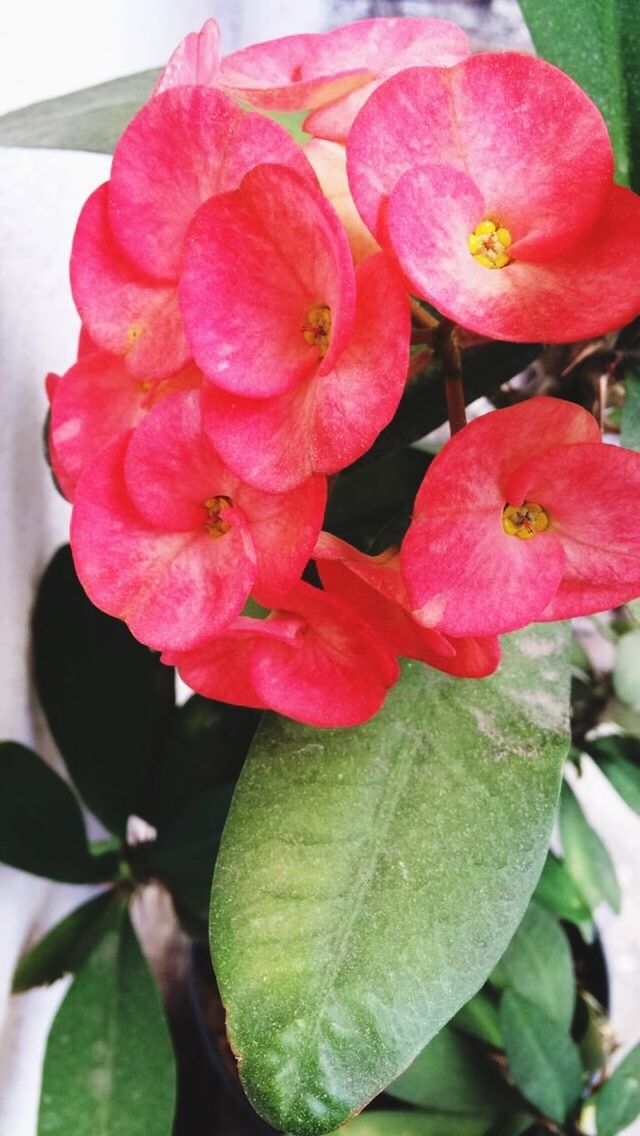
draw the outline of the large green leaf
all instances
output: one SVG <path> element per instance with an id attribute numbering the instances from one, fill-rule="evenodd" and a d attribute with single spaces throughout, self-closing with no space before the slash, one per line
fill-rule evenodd
<path id="1" fill-rule="evenodd" d="M 598 1136 L 613 1136 L 631 1124 L 640 1114 L 640 1043 L 625 1058 L 598 1094 L 596 1100 L 596 1111 Z"/>
<path id="2" fill-rule="evenodd" d="M 132 638 L 124 624 L 100 612 L 90 603 L 76 577 L 68 545 L 56 552 L 43 577 L 36 601 L 33 626 L 35 672 L 38 692 L 53 735 L 77 789 L 88 807 L 114 832 L 124 837 L 128 815 L 145 815 L 144 792 L 158 746 L 174 705 L 174 670 L 160 664 L 158 657 Z"/>
<path id="3" fill-rule="evenodd" d="M 556 919 L 543 908 L 532 902 L 505 953 L 492 974 L 490 981 L 501 989 L 513 989 L 523 996 L 536 1003 L 568 1030 L 573 1016 L 576 995 L 572 956 L 567 938 Z"/>
<path id="4" fill-rule="evenodd" d="M 487 977 L 519 924 L 544 860 L 566 749 L 569 675 L 566 627 L 534 627 L 506 638 L 503 668 L 493 678 L 477 681 L 452 679 L 419 663 L 409 663 L 381 713 L 359 729 L 321 731 L 269 715 L 260 728 L 240 779 L 223 836 L 214 879 L 211 920 L 212 949 L 232 1044 L 237 1053 L 246 1090 L 256 1109 L 277 1126 L 294 1133 L 326 1132 L 337 1126 L 400 1073 Z"/>
<path id="5" fill-rule="evenodd" d="M 77 801 L 68 784 L 31 750 L 15 742 L 1 742 L 0 748 L 0 861 L 25 871 L 51 879 L 71 883 L 96 882 L 107 879 L 115 869 L 117 862 L 111 855 L 93 856 L 87 842 L 83 818 Z"/>
<path id="6" fill-rule="evenodd" d="M 36 986 L 49 985 L 68 973 L 75 973 L 82 966 L 102 935 L 105 918 L 109 918 L 111 906 L 115 900 L 115 892 L 107 891 L 99 894 L 77 908 L 48 932 L 21 958 L 14 972 L 12 989 L 15 994 Z"/>
<path id="7" fill-rule="evenodd" d="M 483 1136 L 490 1124 L 486 1118 L 463 1115 L 442 1114 L 412 1110 L 402 1110 L 392 1111 L 376 1110 L 367 1112 L 357 1117 L 340 1130 L 340 1136 L 399 1136 Z"/>
<path id="8" fill-rule="evenodd" d="M 0 147 L 18 147 L 67 149 L 111 153 L 120 135 L 132 117 L 149 96 L 160 71 L 155 69 L 136 73 L 66 95 L 30 105 L 0 116 Z"/>
<path id="9" fill-rule="evenodd" d="M 435 1036 L 404 1073 L 386 1089 L 389 1094 L 405 1102 L 434 1111 L 484 1116 L 495 1119 L 513 1107 L 513 1096 L 504 1080 L 489 1061 L 483 1048 L 447 1025 Z"/>
<path id="10" fill-rule="evenodd" d="M 589 824 L 573 791 L 565 781 L 562 788 L 559 816 L 559 827 L 567 867 L 578 888 L 592 909 L 604 900 L 615 912 L 619 912 L 621 904 L 621 895 L 614 866 L 609 853 L 597 834 Z"/>
<path id="11" fill-rule="evenodd" d="M 596 103 L 606 119 L 615 153 L 617 181 L 640 190 L 640 6 L 636 0 L 519 0 L 538 53 L 570 74 Z"/>
<path id="12" fill-rule="evenodd" d="M 511 990 L 507 990 L 501 1001 L 501 1023 L 510 1075 L 524 1096 L 540 1109 L 543 1114 L 562 1125 L 577 1105 L 583 1086 L 582 1066 L 578 1049 L 562 1026 L 539 1006 Z"/>
<path id="13" fill-rule="evenodd" d="M 158 993 L 140 950 L 125 907 L 117 904 L 112 910 L 111 924 L 81 969 L 61 1005 L 50 1032 L 45 1059 L 37 1136 L 157 1136 L 171 1136 L 175 1094 L 175 1069 L 171 1044 Z"/>

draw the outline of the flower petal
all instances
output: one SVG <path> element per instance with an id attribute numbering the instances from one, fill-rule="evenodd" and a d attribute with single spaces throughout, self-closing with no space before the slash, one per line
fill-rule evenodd
<path id="1" fill-rule="evenodd" d="M 218 25 L 214 19 L 206 19 L 199 33 L 189 33 L 181 42 L 172 54 L 153 90 L 154 96 L 169 88 L 179 86 L 214 86 L 218 77 L 220 65 L 220 35 Z"/>

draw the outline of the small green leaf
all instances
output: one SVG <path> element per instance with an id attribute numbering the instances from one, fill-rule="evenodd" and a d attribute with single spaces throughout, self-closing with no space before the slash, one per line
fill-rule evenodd
<path id="1" fill-rule="evenodd" d="M 498 1008 L 497 1004 L 487 989 L 483 989 L 468 1002 L 462 1008 L 452 1020 L 452 1025 L 456 1028 L 477 1038 L 496 1048 L 502 1048 L 502 1036 L 500 1030 Z"/>
<path id="2" fill-rule="evenodd" d="M 418 663 L 410 663 L 379 714 L 357 730 L 317 730 L 271 715 L 264 717 L 238 783 L 216 863 L 211 912 L 212 951 L 233 1047 L 238 1054 L 245 1088 L 255 1108 L 279 1128 L 296 1133 L 329 1132 L 394 1079 L 480 986 L 505 949 L 523 915 L 546 854 L 562 761 L 566 753 L 569 674 L 567 628 L 542 624 L 504 638 L 504 661 L 497 675 L 478 681 L 453 679 Z"/>
<path id="3" fill-rule="evenodd" d="M 466 1115 L 442 1114 L 413 1110 L 397 1110 L 391 1111 L 375 1110 L 365 1112 L 339 1129 L 340 1136 L 405 1136 L 484 1136 L 490 1123 L 486 1117 L 475 1117 Z"/>
<path id="4" fill-rule="evenodd" d="M 33 874 L 68 883 L 98 882 L 107 879 L 116 867 L 118 860 L 111 856 L 93 857 L 87 842 L 83 818 L 78 802 L 68 784 L 31 750 L 15 742 L 1 742 L 0 747 L 0 861 Z"/>
<path id="5" fill-rule="evenodd" d="M 53 735 L 75 785 L 87 806 L 111 831 L 125 837 L 127 816 L 134 814 L 145 816 L 145 790 L 159 742 L 167 726 L 174 703 L 174 674 L 172 668 L 163 666 L 157 657 L 133 638 L 124 624 L 100 612 L 90 602 L 77 580 L 68 545 L 57 551 L 44 574 L 36 601 L 33 624 L 35 673 L 38 692 Z"/>
<path id="6" fill-rule="evenodd" d="M 220 839 L 233 793 L 233 784 L 227 784 L 207 790 L 186 805 L 161 831 L 156 842 L 148 846 L 146 862 L 151 873 L 158 876 L 173 895 L 180 907 L 185 909 L 206 929 L 213 871 Z"/>
<path id="7" fill-rule="evenodd" d="M 625 376 L 625 397 L 622 412 L 622 418 L 620 436 L 621 445 L 640 453 L 640 366 L 636 364 L 631 368 L 627 369 Z"/>
<path id="8" fill-rule="evenodd" d="M 21 958 L 14 972 L 12 990 L 16 994 L 37 986 L 49 985 L 68 973 L 76 973 L 85 962 L 103 932 L 105 925 L 105 917 L 110 918 L 110 909 L 114 899 L 114 891 L 105 891 L 76 909 L 56 925 Z"/>
<path id="9" fill-rule="evenodd" d="M 542 874 L 533 897 L 549 911 L 561 919 L 570 921 L 583 929 L 592 921 L 592 912 L 562 860 L 549 853 Z"/>
<path id="10" fill-rule="evenodd" d="M 602 771 L 619 794 L 631 809 L 640 815 L 640 742 L 636 738 L 625 735 L 608 735 L 586 743 L 585 748 L 590 755 L 598 764 Z"/>
<path id="11" fill-rule="evenodd" d="M 611 1053 L 614 1043 L 612 1030 L 602 1007 L 592 995 L 582 990 L 579 995 L 573 1035 L 579 1047 L 584 1070 L 590 1075 L 601 1073 Z"/>
<path id="12" fill-rule="evenodd" d="M 534 0 L 519 0 L 538 53 L 565 71 L 586 91 L 598 106 L 607 123 L 616 158 L 616 181 L 640 190 L 640 7 L 636 0 Z"/>
<path id="13" fill-rule="evenodd" d="M 73 981 L 53 1023 L 46 1050 L 38 1128 L 39 1136 L 171 1136 L 175 1096 L 175 1068 L 171 1043 L 157 989 L 141 953 L 125 907 L 119 903 L 112 908 L 110 925 Z"/>
<path id="14" fill-rule="evenodd" d="M 536 1003 L 568 1030 L 573 1016 L 576 995 L 572 956 L 567 938 L 557 921 L 543 908 L 532 902 L 505 953 L 490 977 L 490 982 L 500 989 L 512 989 L 531 1001 Z"/>
<path id="15" fill-rule="evenodd" d="M 133 74 L 88 88 L 12 111 L 0 117 L 0 147 L 17 147 L 67 149 L 106 153 L 111 153 L 122 132 L 130 120 L 150 95 L 160 71 L 155 69 Z"/>
<path id="16" fill-rule="evenodd" d="M 524 1136 L 525 1132 L 533 1135 L 538 1133 L 533 1116 L 519 1113 L 499 1121 L 489 1132 L 487 1136 Z"/>
<path id="17" fill-rule="evenodd" d="M 625 1058 L 596 1096 L 596 1115 L 598 1136 L 613 1136 L 627 1127 L 640 1115 L 640 1045 L 637 1045 Z"/>
<path id="18" fill-rule="evenodd" d="M 501 1000 L 500 1017 L 510 1075 L 521 1093 L 546 1116 L 562 1125 L 578 1104 L 583 1086 L 582 1066 L 578 1049 L 562 1026 L 538 1005 L 524 998 L 513 990 L 507 990 Z"/>
<path id="19" fill-rule="evenodd" d="M 620 638 L 617 645 L 613 676 L 613 684 L 615 692 L 620 699 L 636 713 L 640 714 L 640 629 L 630 631 Z"/>
<path id="20" fill-rule="evenodd" d="M 356 465 L 365 465 L 378 460 L 386 454 L 415 442 L 438 427 L 447 420 L 447 412 L 444 380 L 440 364 L 436 361 L 408 383 L 393 420 L 379 435 L 375 443 Z M 463 351 L 462 362 L 465 399 L 467 404 L 496 390 L 504 383 L 526 369 L 540 353 L 540 344 L 516 344 L 505 342 L 493 342 Z"/>
<path id="21" fill-rule="evenodd" d="M 592 909 L 605 900 L 615 913 L 620 911 L 621 895 L 613 863 L 607 850 L 599 837 L 589 824 L 573 791 L 565 780 L 562 789 L 559 816 L 559 825 L 566 866 L 578 888 Z"/>
<path id="22" fill-rule="evenodd" d="M 513 1095 L 494 1066 L 490 1064 L 482 1047 L 449 1027 L 445 1027 L 429 1043 L 401 1076 L 389 1085 L 386 1090 L 390 1095 L 403 1101 L 432 1111 L 458 1113 L 495 1118 L 505 1113 L 513 1103 Z"/>

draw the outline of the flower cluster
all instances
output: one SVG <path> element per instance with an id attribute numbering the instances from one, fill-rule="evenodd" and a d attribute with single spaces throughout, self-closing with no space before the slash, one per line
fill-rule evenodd
<path id="1" fill-rule="evenodd" d="M 428 469 L 403 546 L 373 558 L 323 531 L 328 481 L 364 454 L 393 417 L 411 372 L 411 296 L 426 300 L 449 319 L 488 337 L 559 342 L 595 335 L 620 326 L 640 311 L 640 213 L 639 198 L 613 184 L 611 147 L 599 111 L 565 74 L 539 60 L 511 53 L 471 56 L 461 29 L 442 19 L 376 19 L 320 35 L 290 36 L 222 57 L 213 20 L 181 44 L 115 150 L 109 182 L 90 196 L 79 218 L 71 258 L 72 291 L 83 325 L 76 363 L 61 377 L 49 375 L 51 457 L 58 482 L 73 505 L 71 540 L 78 575 L 94 604 L 122 620 L 195 689 L 210 697 L 275 710 L 315 725 L 349 727 L 374 715 L 399 673 L 399 655 L 459 676 L 484 677 L 500 663 L 498 635 L 537 619 L 560 619 L 622 602 L 640 593 L 640 534 L 632 519 L 640 487 L 640 457 L 602 444 L 596 422 L 578 406 L 542 397 L 479 419 L 455 435 Z M 309 142 L 300 145 L 268 112 L 304 109 Z"/>

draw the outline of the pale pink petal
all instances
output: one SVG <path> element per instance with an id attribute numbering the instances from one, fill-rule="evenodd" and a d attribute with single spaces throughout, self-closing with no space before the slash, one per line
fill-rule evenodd
<path id="1" fill-rule="evenodd" d="M 138 639 L 155 649 L 185 649 L 204 641 L 226 626 L 240 612 L 253 585 L 256 573 L 252 545 L 244 525 L 236 524 L 220 538 L 212 537 L 203 527 L 189 532 L 168 532 L 150 526 L 135 508 L 127 491 L 122 470 L 130 435 L 124 434 L 104 449 L 87 468 L 78 483 L 71 525 L 71 543 L 78 577 L 93 603 L 105 612 L 123 619 Z"/>
<path id="2" fill-rule="evenodd" d="M 378 251 L 380 247 L 359 216 L 349 188 L 346 169 L 346 151 L 344 147 L 336 143 L 315 138 L 306 144 L 304 151 L 316 174 L 323 192 L 335 209 L 347 233 L 354 261 L 357 262 Z"/>
<path id="3" fill-rule="evenodd" d="M 315 187 L 288 168 L 263 164 L 248 173 L 236 191 L 210 199 L 199 211 L 191 227 L 180 285 L 180 298 L 187 334 L 196 360 L 205 374 L 219 386 L 239 395 L 265 397 L 284 392 L 314 370 L 325 374 L 350 338 L 354 318 L 355 276 L 347 238 L 334 210 Z M 311 308 L 325 303 L 331 310 L 331 335 L 325 358 L 303 335 Z"/>
<path id="4" fill-rule="evenodd" d="M 153 98 L 140 110 L 125 131 L 114 153 L 109 196 L 110 222 L 118 241 L 140 270 L 160 279 L 173 280 L 179 273 L 186 230 L 198 207 L 212 195 L 235 189 L 247 171 L 260 162 L 276 162 L 297 170 L 301 176 L 315 179 L 301 149 L 281 126 L 261 115 L 243 111 L 221 91 L 203 87 L 174 87 Z"/>
<path id="5" fill-rule="evenodd" d="M 217 82 L 220 65 L 221 46 L 219 29 L 215 19 L 206 19 L 199 33 L 189 33 L 181 42 L 171 56 L 151 94 L 156 95 L 169 88 L 179 86 L 214 86 Z"/>
<path id="6" fill-rule="evenodd" d="M 71 258 L 71 282 L 74 300 L 91 339 L 104 350 L 123 357 L 132 374 L 144 380 L 164 378 L 185 366 L 190 356 L 182 326 L 175 283 L 160 283 L 143 275 L 125 256 L 113 236 L 108 219 L 108 184 L 93 193 L 82 210 L 75 234 Z"/>

